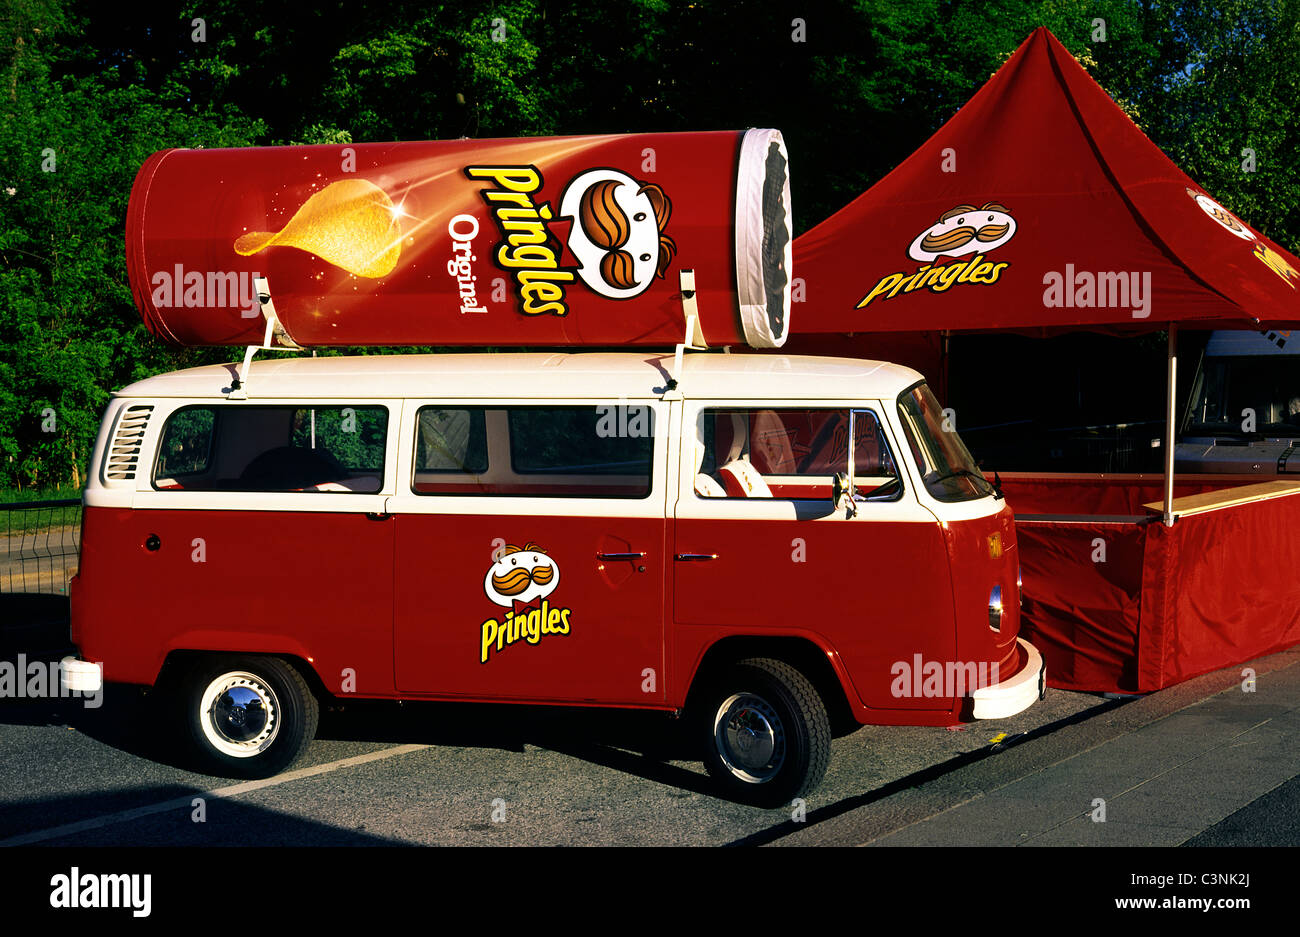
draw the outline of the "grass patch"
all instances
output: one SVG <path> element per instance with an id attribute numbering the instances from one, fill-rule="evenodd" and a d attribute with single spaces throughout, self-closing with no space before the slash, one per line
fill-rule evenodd
<path id="1" fill-rule="evenodd" d="M 0 505 L 23 502 L 54 500 L 80 499 L 82 495 L 82 489 L 73 487 L 50 489 L 19 489 L 0 487 Z"/>

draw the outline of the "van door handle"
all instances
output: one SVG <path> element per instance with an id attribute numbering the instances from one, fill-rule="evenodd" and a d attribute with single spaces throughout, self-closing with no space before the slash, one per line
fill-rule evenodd
<path id="1" fill-rule="evenodd" d="M 367 512 L 366 515 L 367 519 L 373 521 L 384 521 L 390 519 L 393 515 L 387 512 Z"/>
<path id="2" fill-rule="evenodd" d="M 675 556 L 676 561 L 707 561 L 719 558 L 718 554 L 690 553 L 680 553 Z"/>
<path id="3" fill-rule="evenodd" d="M 610 561 L 630 561 L 642 559 L 647 555 L 643 550 L 642 552 L 606 553 L 597 553 L 597 558 L 601 560 Z"/>

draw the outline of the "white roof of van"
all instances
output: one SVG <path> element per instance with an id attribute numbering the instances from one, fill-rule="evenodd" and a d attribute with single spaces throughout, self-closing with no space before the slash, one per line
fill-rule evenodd
<path id="1" fill-rule="evenodd" d="M 644 398 L 661 396 L 673 366 L 673 355 L 662 353 L 464 353 L 272 358 L 253 361 L 246 386 L 249 399 L 293 397 L 367 399 L 414 397 L 471 398 Z M 899 365 L 860 359 L 747 353 L 686 352 L 680 389 L 687 398 L 891 398 L 923 378 L 917 371 Z M 118 397 L 177 397 L 224 398 L 237 371 L 237 364 L 203 366 L 156 376 L 132 384 L 117 392 Z"/>

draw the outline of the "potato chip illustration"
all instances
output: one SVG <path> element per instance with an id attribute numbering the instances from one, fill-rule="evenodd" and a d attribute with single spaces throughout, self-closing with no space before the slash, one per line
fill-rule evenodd
<path id="1" fill-rule="evenodd" d="M 235 241 L 233 249 L 242 256 L 249 256 L 271 247 L 292 247 L 315 254 L 330 263 L 358 276 L 379 279 L 395 270 L 401 251 L 401 234 L 396 207 L 386 193 L 371 182 L 361 179 L 347 179 L 334 182 L 312 195 L 279 232 L 247 232 Z"/>

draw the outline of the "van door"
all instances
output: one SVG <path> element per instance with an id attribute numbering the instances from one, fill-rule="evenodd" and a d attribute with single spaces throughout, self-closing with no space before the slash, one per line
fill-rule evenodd
<path id="1" fill-rule="evenodd" d="M 400 401 L 197 401 L 177 407 L 158 405 L 145 438 L 147 471 L 138 471 L 130 509 L 97 509 L 95 536 L 82 557 L 86 591 L 105 607 L 140 610 L 114 640 L 120 653 L 135 658 L 178 648 L 292 654 L 311 663 L 329 692 L 384 696 L 394 692 L 391 655 L 393 526 L 384 520 L 384 506 L 393 483 Z"/>
<path id="2" fill-rule="evenodd" d="M 863 704 L 884 710 L 950 709 L 952 700 L 915 694 L 909 681 L 906 693 L 893 692 L 897 665 L 914 668 L 917 654 L 926 662 L 949 662 L 955 655 L 955 623 L 947 552 L 938 520 L 916 499 L 878 402 L 856 406 L 855 478 L 862 500 L 853 519 L 832 508 L 832 476 L 847 468 L 848 407 L 843 404 L 778 403 L 736 407 L 722 403 L 688 402 L 684 409 L 685 442 L 673 534 L 673 609 L 676 628 L 724 627 L 729 633 L 821 636 L 820 643 L 840 654 Z"/>
<path id="3" fill-rule="evenodd" d="M 429 400 L 409 403 L 402 459 L 410 474 L 391 503 L 396 522 L 395 656 L 398 685 L 403 692 L 447 697 L 645 704 L 663 701 L 663 614 L 667 440 L 668 407 L 658 401 L 598 405 L 588 400 L 517 404 Z"/>

